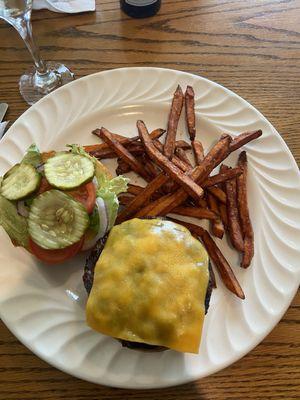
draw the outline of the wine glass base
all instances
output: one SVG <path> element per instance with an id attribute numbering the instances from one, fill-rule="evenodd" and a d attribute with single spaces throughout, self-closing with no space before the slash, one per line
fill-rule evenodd
<path id="1" fill-rule="evenodd" d="M 38 74 L 34 67 L 25 72 L 20 78 L 19 83 L 19 89 L 22 96 L 25 101 L 30 105 L 34 104 L 43 97 L 54 90 L 74 80 L 75 76 L 65 65 L 53 62 L 47 62 L 46 65 L 48 70 L 48 74 Z"/>

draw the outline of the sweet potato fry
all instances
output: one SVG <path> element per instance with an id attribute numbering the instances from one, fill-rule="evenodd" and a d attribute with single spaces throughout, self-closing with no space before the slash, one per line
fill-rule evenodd
<path id="1" fill-rule="evenodd" d="M 237 205 L 237 191 L 236 178 L 226 181 L 225 184 L 227 200 L 227 205 L 228 227 L 230 239 L 232 244 L 237 250 L 242 252 L 244 249 L 244 244 L 242 232 L 238 210 Z"/>
<path id="2" fill-rule="evenodd" d="M 229 148 L 230 138 L 231 137 L 227 136 L 220 139 L 213 147 L 199 166 L 195 167 L 192 171 L 188 172 L 188 175 L 199 182 L 205 180 L 213 169 L 222 161 L 224 156 L 228 155 Z M 181 188 L 175 192 L 170 195 L 163 196 L 155 202 L 155 204 L 150 210 L 148 207 L 146 211 L 148 216 L 165 215 L 169 213 L 175 207 L 179 205 L 185 201 L 188 196 L 184 190 Z M 209 191 L 213 188 L 208 188 Z M 225 200 L 226 202 L 226 197 L 224 193 Z M 216 189 L 220 190 L 219 188 Z"/>
<path id="3" fill-rule="evenodd" d="M 126 206 L 124 205 L 126 205 L 131 202 L 134 198 L 134 196 L 127 194 L 121 194 L 118 196 L 119 204 Z"/>
<path id="4" fill-rule="evenodd" d="M 182 161 L 190 167 L 191 170 L 193 167 L 190 161 L 185 152 L 182 148 L 176 148 L 175 151 L 176 156 Z"/>
<path id="5" fill-rule="evenodd" d="M 209 269 L 210 277 L 212 288 L 215 288 L 213 289 L 217 288 L 216 280 L 214 270 L 213 270 L 211 262 L 209 260 Z"/>
<path id="6" fill-rule="evenodd" d="M 152 140 L 159 139 L 166 131 L 167 130 L 160 128 L 156 128 L 158 129 L 153 130 L 150 134 Z M 139 140 L 139 136 L 136 136 L 137 140 Z"/>
<path id="7" fill-rule="evenodd" d="M 216 220 L 217 216 L 213 211 L 206 208 L 197 207 L 179 206 L 175 207 L 172 211 L 172 213 L 184 216 L 197 218 L 200 219 Z"/>
<path id="8" fill-rule="evenodd" d="M 122 158 L 118 158 L 117 161 L 117 165 L 118 163 L 116 170 L 116 174 L 119 175 L 127 173 L 131 171 L 132 169 L 130 165 L 125 162 Z"/>
<path id="9" fill-rule="evenodd" d="M 178 168 L 166 157 L 157 150 L 149 136 L 147 129 L 143 121 L 138 121 L 137 126 L 139 133 L 141 139 L 150 158 L 156 162 L 173 180 L 183 187 L 185 191 L 197 200 L 203 196 L 203 192 L 202 188 L 186 175 Z"/>
<path id="10" fill-rule="evenodd" d="M 207 231 L 205 231 L 201 238 L 204 245 L 210 257 L 214 263 L 218 271 L 223 282 L 228 289 L 238 297 L 241 299 L 245 299 L 245 295 L 235 275 L 228 262 L 216 244 Z"/>
<path id="11" fill-rule="evenodd" d="M 220 214 L 221 219 L 225 230 L 229 229 L 228 228 L 227 210 L 227 206 L 219 200 L 218 199 L 218 203 Z M 224 192 L 225 192 L 225 187 L 224 183 L 221 183 L 217 186 Z M 226 170 L 226 166 L 225 168 L 223 164 L 222 166 L 221 164 L 219 173 L 224 173 Z"/>
<path id="12" fill-rule="evenodd" d="M 154 178 L 160 174 L 161 173 L 161 169 L 155 164 L 153 163 L 147 155 L 146 152 L 142 157 L 142 161 L 144 165 L 146 170 L 150 176 Z"/>
<path id="13" fill-rule="evenodd" d="M 149 176 L 146 172 L 143 166 L 122 144 L 117 141 L 114 137 L 107 129 L 101 127 L 101 131 L 102 139 L 112 147 L 117 154 L 121 157 L 130 165 L 133 170 L 141 176 L 147 181 L 151 180 Z"/>
<path id="14" fill-rule="evenodd" d="M 115 138 L 116 139 L 123 144 L 135 142 L 137 140 L 137 136 L 133 137 L 128 137 L 118 134 L 114 133 L 111 133 Z M 94 130 L 93 129 L 92 134 L 100 138 L 100 139 L 104 139 L 102 137 L 101 129 L 98 128 Z"/>
<path id="15" fill-rule="evenodd" d="M 168 181 L 169 177 L 162 173 L 154 179 L 136 196 L 132 200 L 120 213 L 117 218 L 116 223 L 120 223 L 124 221 L 137 212 L 141 206 L 148 203 L 151 198 L 152 194 L 164 184 Z"/>
<path id="16" fill-rule="evenodd" d="M 152 216 L 154 217 L 159 216 L 163 216 L 166 214 L 156 212 L 156 208 L 159 207 L 161 202 L 160 202 L 162 198 L 166 200 L 165 201 L 172 196 L 172 193 L 165 195 L 148 204 L 144 207 L 139 210 L 133 217 L 139 217 L 139 218 L 148 216 Z M 153 212 L 151 211 L 154 210 Z"/>
<path id="17" fill-rule="evenodd" d="M 191 149 L 191 145 L 184 140 L 177 140 L 175 143 L 175 149 L 180 148 L 184 150 L 189 150 Z"/>
<path id="18" fill-rule="evenodd" d="M 182 189 L 180 189 L 176 192 L 167 194 L 161 197 L 154 202 L 153 202 L 151 207 L 148 205 L 140 210 L 138 214 L 140 215 L 138 216 L 151 216 L 149 217 L 163 216 L 167 215 L 176 205 L 174 207 L 172 206 L 174 201 L 174 194 L 180 192 L 180 194 L 182 193 Z"/>
<path id="19" fill-rule="evenodd" d="M 106 150 L 110 150 L 110 148 L 108 144 L 104 142 L 104 143 L 95 144 L 91 145 L 84 146 L 85 151 L 90 153 L 91 152 L 95 152 L 99 151 L 100 152 Z M 113 134 L 117 139 L 120 142 L 125 146 L 131 143 L 140 143 L 140 141 L 139 136 L 131 137 L 127 137 L 117 134 Z M 150 134 L 150 135 L 153 140 L 158 138 L 162 136 L 165 132 L 165 130 L 160 128 L 153 130 Z M 101 138 L 100 129 L 95 129 L 92 133 L 100 138 Z"/>
<path id="20" fill-rule="evenodd" d="M 224 234 L 224 227 L 220 217 L 220 213 L 218 203 L 214 196 L 208 192 L 207 196 L 207 200 L 209 207 L 212 212 L 214 212 L 217 217 L 215 220 L 211 221 L 211 230 L 214 236 L 215 236 L 221 240 Z"/>
<path id="21" fill-rule="evenodd" d="M 225 204 L 227 203 L 227 199 L 226 194 L 223 190 L 218 187 L 214 186 L 215 187 L 208 187 L 206 188 L 207 192 L 208 192 L 214 195 L 221 203 Z"/>
<path id="22" fill-rule="evenodd" d="M 159 198 L 149 206 L 148 205 L 144 208 L 139 211 L 139 216 L 149 216 L 153 217 L 158 216 L 164 216 L 171 212 L 174 208 L 180 204 L 184 203 L 188 197 L 186 193 L 180 188 L 180 189 L 173 193 L 168 194 L 163 196 Z M 205 207 L 204 199 L 203 198 L 196 202 L 202 207 Z"/>
<path id="23" fill-rule="evenodd" d="M 117 153 L 111 148 L 107 148 L 109 149 L 105 149 L 94 151 L 90 151 L 89 154 L 99 159 L 104 159 L 113 158 L 117 157 Z M 135 142 L 131 142 L 133 143 L 128 143 L 123 146 L 128 150 L 128 151 L 136 156 L 136 155 L 140 155 L 144 153 L 144 149 L 141 143 Z"/>
<path id="24" fill-rule="evenodd" d="M 145 188 L 141 186 L 132 184 L 128 184 L 128 188 L 126 194 L 131 194 L 135 196 L 139 194 L 141 194 L 139 193 L 145 189 Z M 162 195 L 158 191 L 152 194 L 151 198 L 155 200 L 161 197 Z"/>
<path id="25" fill-rule="evenodd" d="M 227 209 L 226 205 L 220 202 L 219 201 L 218 205 L 220 213 L 221 220 L 223 224 L 225 230 L 228 226 Z"/>
<path id="26" fill-rule="evenodd" d="M 171 161 L 173 162 L 175 166 L 179 168 L 184 172 L 188 171 L 190 168 L 188 164 L 187 164 L 181 160 L 175 155 L 173 155 Z M 163 153 L 163 145 L 157 140 L 153 140 L 153 143 L 156 148 L 162 153 Z"/>
<path id="27" fill-rule="evenodd" d="M 236 150 L 252 140 L 256 139 L 262 135 L 262 130 L 255 130 L 257 131 L 246 132 L 239 135 L 235 138 L 232 141 L 230 145 L 230 152 L 232 152 Z"/>
<path id="28" fill-rule="evenodd" d="M 88 152 L 89 154 L 90 155 L 100 160 L 103 159 L 107 159 L 116 158 L 117 156 L 117 154 L 112 150 L 108 148 L 104 148 L 106 149 L 95 150 L 95 151 L 92 150 Z"/>
<path id="29" fill-rule="evenodd" d="M 218 185 L 216 184 L 222 183 L 229 179 L 233 178 L 241 174 L 242 173 L 242 169 L 240 167 L 236 167 L 236 168 L 229 169 L 222 172 L 221 170 L 218 174 L 209 177 L 202 183 L 202 187 L 205 188 L 211 186 Z"/>
<path id="30" fill-rule="evenodd" d="M 198 203 L 200 207 L 204 208 L 208 208 L 207 202 L 205 198 L 203 198 L 198 202 L 200 203 Z"/>
<path id="31" fill-rule="evenodd" d="M 184 96 L 181 88 L 179 84 L 174 94 L 170 111 L 169 116 L 167 130 L 165 143 L 164 148 L 164 154 L 167 158 L 171 159 L 174 152 L 176 138 L 177 128 L 179 120 L 183 105 Z"/>
<path id="32" fill-rule="evenodd" d="M 162 196 L 157 198 L 155 202 L 153 202 L 151 206 L 146 206 L 144 210 L 144 208 L 140 210 L 139 215 L 140 216 L 149 216 L 153 217 L 158 216 L 164 216 L 168 214 L 168 209 L 172 211 L 175 207 L 172 207 L 173 197 L 171 192 L 170 194 Z M 207 208 L 207 204 L 205 200 L 203 198 L 196 202 L 200 205 L 199 206 L 203 208 Z M 178 191 L 176 193 L 180 191 L 178 189 Z"/>
<path id="33" fill-rule="evenodd" d="M 140 141 L 140 139 L 138 135 L 137 135 L 133 137 L 129 137 L 114 133 L 112 133 L 118 141 L 119 141 L 123 144 L 127 142 L 129 143 L 138 142 Z M 157 128 L 150 133 L 150 135 L 153 140 L 155 139 L 159 139 L 166 131 L 166 130 L 161 128 Z M 94 130 L 93 129 L 92 133 L 102 139 L 101 133 L 101 129 L 98 128 Z"/>
<path id="34" fill-rule="evenodd" d="M 196 133 L 195 124 L 195 111 L 194 107 L 195 103 L 194 96 L 195 96 L 194 92 L 193 87 L 189 86 L 187 86 L 185 94 L 185 104 L 186 120 L 188 131 L 190 138 L 191 141 L 194 141 Z"/>
<path id="35" fill-rule="evenodd" d="M 191 233 L 195 235 L 200 238 L 203 244 L 206 249 L 209 256 L 215 265 L 225 286 L 233 293 L 241 299 L 246 299 L 243 291 L 229 264 L 220 250 L 214 241 L 206 230 L 199 226 L 179 220 L 168 218 L 175 222 L 184 226 L 191 231 Z"/>
<path id="36" fill-rule="evenodd" d="M 147 156 L 146 154 L 142 154 L 142 155 L 137 157 L 137 160 L 141 162 L 143 164 L 146 171 L 149 175 L 149 176 L 153 178 L 158 175 L 161 171 L 157 168 L 156 170 L 156 167 Z M 132 169 L 122 158 L 118 158 L 117 161 L 118 165 L 116 169 L 116 174 L 119 175 L 127 173 L 128 173 L 133 170 Z"/>
<path id="37" fill-rule="evenodd" d="M 185 94 L 185 102 L 186 120 L 188 131 L 192 144 L 196 165 L 198 165 L 202 162 L 204 158 L 204 154 L 203 147 L 201 142 L 195 140 L 196 133 L 195 122 L 195 96 L 193 88 L 191 86 L 187 86 Z"/>
<path id="38" fill-rule="evenodd" d="M 102 152 L 106 151 L 111 150 L 109 146 L 105 143 L 98 143 L 96 144 L 83 146 L 85 151 L 89 153 Z M 133 138 L 121 137 L 118 140 L 124 145 L 134 142 L 134 141 L 130 140 Z M 94 131 L 100 131 L 100 129 L 98 129 Z"/>
<path id="39" fill-rule="evenodd" d="M 192 146 L 194 154 L 196 165 L 200 165 L 204 158 L 204 151 L 203 146 L 201 142 L 196 140 L 193 140 L 192 142 Z"/>
<path id="40" fill-rule="evenodd" d="M 150 136 L 152 140 L 159 139 L 166 131 L 167 130 L 160 128 L 158 128 L 156 129 L 152 131 L 151 130 Z M 136 136 L 136 140 L 139 140 L 139 136 Z"/>
<path id="41" fill-rule="evenodd" d="M 178 184 L 173 181 L 169 179 L 168 182 L 165 183 L 161 189 L 161 193 L 164 194 L 169 194 L 173 192 L 178 189 Z"/>
<path id="42" fill-rule="evenodd" d="M 142 186 L 136 185 L 129 183 L 127 189 L 127 193 L 134 195 L 138 195 L 144 188 Z"/>
<path id="43" fill-rule="evenodd" d="M 247 156 L 245 151 L 240 153 L 238 160 L 238 165 L 243 171 L 241 175 L 237 179 L 237 191 L 238 195 L 237 197 L 238 207 L 240 219 L 244 241 L 244 251 L 241 264 L 241 267 L 246 268 L 250 265 L 252 259 L 254 254 L 254 236 L 251 222 L 248 208 L 247 193 Z"/>
<path id="44" fill-rule="evenodd" d="M 254 238 L 249 236 L 245 236 L 244 241 L 244 250 L 242 258 L 241 265 L 242 268 L 246 268 L 250 266 L 254 253 Z"/>
<path id="45" fill-rule="evenodd" d="M 220 164 L 227 155 L 229 150 L 229 146 L 232 138 L 228 135 L 224 135 L 211 149 L 200 164 L 193 169 L 189 175 L 194 180 L 200 184 L 205 180 L 216 166 Z"/>
<path id="46" fill-rule="evenodd" d="M 262 131 L 260 130 L 256 130 L 258 131 L 246 132 L 241 134 L 232 140 L 232 138 L 231 138 L 229 146 L 227 153 L 224 153 L 218 157 L 215 161 L 214 166 L 214 168 L 218 165 L 231 153 L 247 143 L 261 136 L 262 135 Z M 221 139 L 226 139 L 229 135 L 225 134 L 222 134 Z M 204 161 L 207 158 L 205 157 Z"/>
<path id="47" fill-rule="evenodd" d="M 198 184 L 202 183 L 204 179 L 208 177 L 210 172 L 218 165 L 232 152 L 236 150 L 245 144 L 261 136 L 263 131 L 258 130 L 256 131 L 243 133 L 238 135 L 233 141 L 229 135 L 225 134 L 222 135 L 220 140 L 217 143 L 210 151 L 206 156 L 201 164 L 192 171 L 192 177 Z M 227 142 L 228 146 L 224 146 L 224 141 Z M 207 174 L 207 169 L 209 171 Z"/>

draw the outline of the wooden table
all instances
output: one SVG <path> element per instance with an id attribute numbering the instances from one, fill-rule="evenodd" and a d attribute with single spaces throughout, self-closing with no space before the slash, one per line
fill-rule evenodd
<path id="1" fill-rule="evenodd" d="M 153 66 L 177 69 L 201 75 L 228 87 L 246 99 L 263 113 L 279 131 L 299 164 L 300 158 L 300 137 L 299 133 L 300 97 L 299 75 L 300 61 L 300 5 L 298 0 L 246 0 L 164 0 L 161 10 L 157 16 L 143 20 L 134 20 L 121 13 L 118 0 L 97 1 L 97 12 L 78 15 L 63 15 L 44 11 L 34 12 L 33 19 L 34 31 L 46 59 L 63 61 L 80 77 L 97 71 L 126 66 Z M 115 399 L 229 399 L 300 399 L 300 298 L 299 293 L 282 320 L 274 330 L 258 347 L 232 366 L 212 376 L 187 385 L 162 390 L 144 391 L 135 391 L 112 389 L 95 385 L 73 378 L 47 365 L 19 343 L 1 322 L 0 329 L 0 399 L 70 399 L 74 400 Z M 9 102 L 8 118 L 13 121 L 28 108 L 18 93 L 17 81 L 20 75 L 32 62 L 22 42 L 12 28 L 0 22 L 0 101 Z"/>

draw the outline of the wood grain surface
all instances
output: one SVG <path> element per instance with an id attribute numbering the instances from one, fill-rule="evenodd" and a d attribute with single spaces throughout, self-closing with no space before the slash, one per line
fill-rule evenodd
<path id="1" fill-rule="evenodd" d="M 141 20 L 134 20 L 121 13 L 118 1 L 104 0 L 97 2 L 97 12 L 77 15 L 65 15 L 44 11 L 34 12 L 33 19 L 34 32 L 45 59 L 63 61 L 75 72 L 77 78 L 97 71 L 126 66 L 154 66 L 178 69 L 201 75 L 228 87 L 239 94 L 260 110 L 279 131 L 299 164 L 300 160 L 300 136 L 299 132 L 300 98 L 299 70 L 300 64 L 300 0 L 185 0 L 164 0 L 159 14 L 152 18 Z M 22 345 L 8 330 L 2 322 L 0 326 L 0 399 L 40 399 L 105 400 L 128 399 L 181 399 L 185 400 L 208 399 L 300 399 L 300 297 L 299 292 L 281 322 L 259 346 L 242 359 L 230 367 L 214 375 L 190 384 L 162 390 L 138 391 L 111 389 L 81 381 L 56 370 L 39 359 Z M 21 40 L 12 28 L 0 20 L 0 100 L 10 104 L 8 117 L 12 122 L 28 108 L 19 95 L 17 81 L 22 72 L 33 63 Z"/>

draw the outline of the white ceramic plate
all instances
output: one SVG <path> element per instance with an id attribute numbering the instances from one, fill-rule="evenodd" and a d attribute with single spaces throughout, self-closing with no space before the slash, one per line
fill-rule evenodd
<path id="1" fill-rule="evenodd" d="M 225 131 L 232 135 L 259 128 L 263 130 L 263 137 L 246 146 L 249 160 L 249 200 L 256 241 L 254 261 L 248 270 L 242 270 L 238 265 L 238 256 L 224 240 L 218 243 L 231 264 L 246 294 L 246 301 L 241 301 L 233 295 L 218 280 L 218 289 L 213 291 L 210 309 L 206 318 L 199 355 L 183 354 L 172 351 L 157 353 L 144 353 L 122 348 L 117 341 L 94 332 L 86 326 L 84 308 L 86 297 L 81 278 L 84 261 L 84 255 L 62 266 L 48 266 L 40 264 L 23 249 L 14 249 L 5 233 L 0 232 L 0 291 L 1 317 L 11 331 L 29 348 L 40 357 L 54 366 L 72 375 L 95 383 L 126 388 L 158 388 L 184 383 L 209 375 L 233 363 L 255 347 L 277 324 L 289 305 L 299 285 L 300 231 L 300 179 L 296 164 L 286 145 L 272 126 L 255 108 L 232 92 L 206 79 L 178 71 L 150 68 L 127 68 L 95 74 L 73 82 L 49 95 L 25 112 L 9 130 L 0 145 L 0 174 L 4 173 L 9 167 L 20 160 L 27 147 L 34 141 L 42 150 L 62 149 L 66 143 L 90 144 L 98 141 L 90 133 L 94 128 L 103 125 L 112 131 L 131 136 L 136 134 L 135 121 L 142 118 L 150 129 L 165 127 L 172 95 L 178 83 L 184 87 L 192 84 L 196 92 L 197 132 L 206 149 Z M 187 137 L 183 118 L 178 129 L 182 137 Z M 235 163 L 236 155 L 231 155 L 230 161 Z"/>

